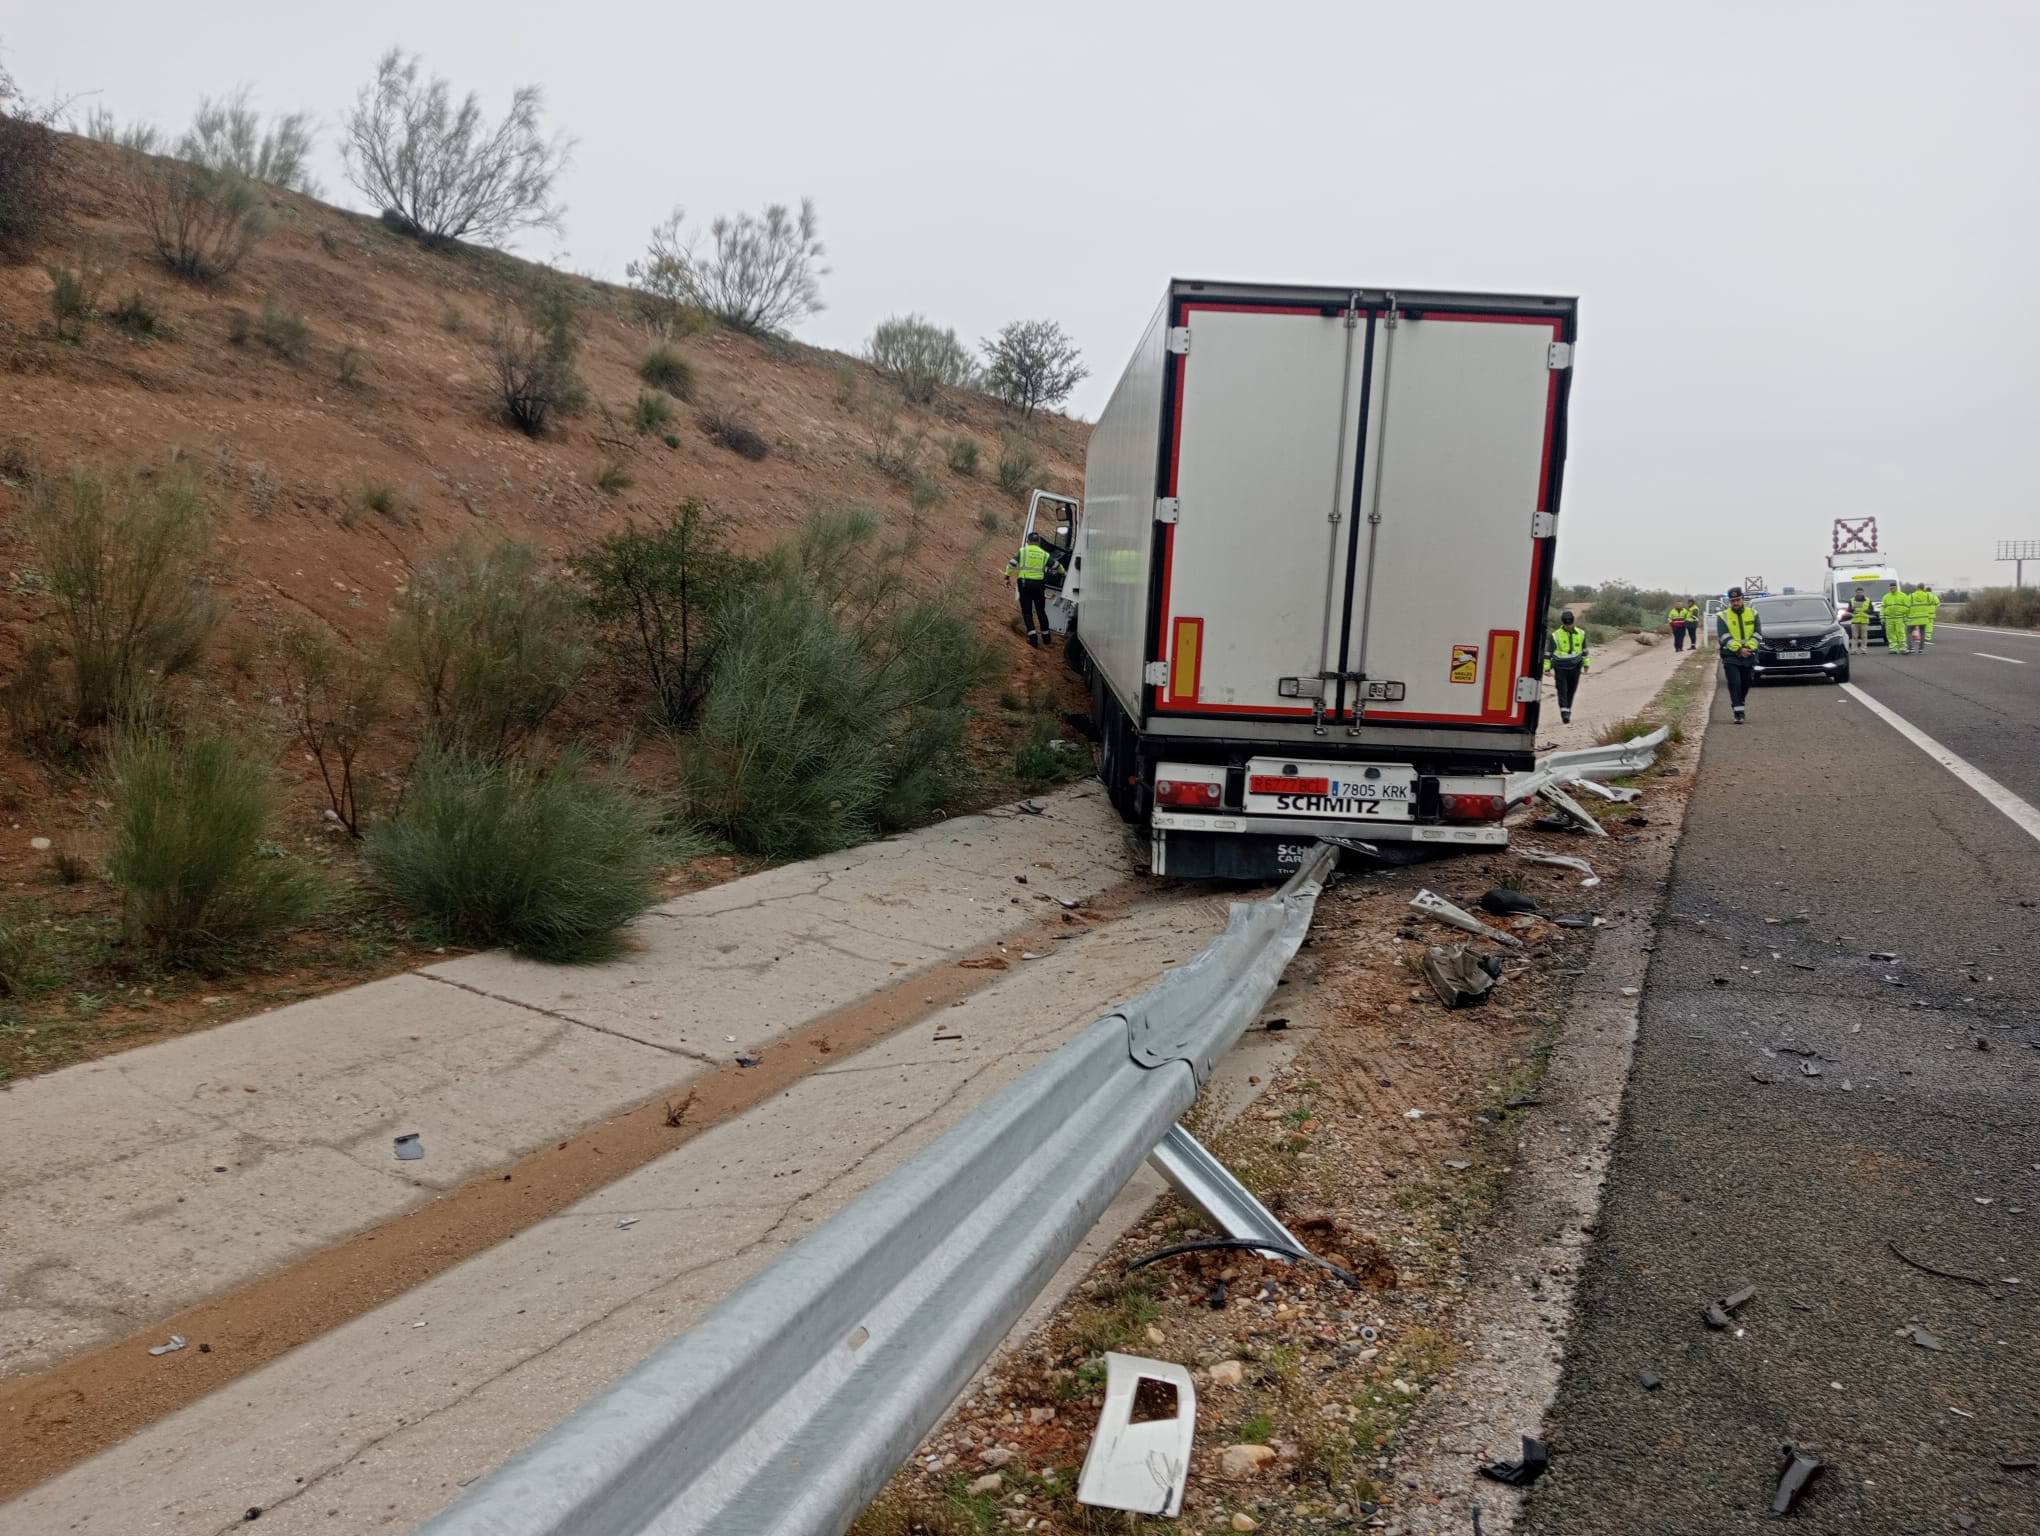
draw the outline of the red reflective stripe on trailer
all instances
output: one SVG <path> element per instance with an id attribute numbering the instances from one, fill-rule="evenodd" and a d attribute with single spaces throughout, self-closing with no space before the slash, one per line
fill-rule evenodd
<path id="1" fill-rule="evenodd" d="M 1288 315 L 1323 317 L 1323 308 L 1315 306 L 1286 306 L 1235 304 L 1220 302 L 1193 302 L 1182 305 L 1181 313 L 1185 315 L 1195 312 L 1221 312 L 1251 314 Z"/>
<path id="2" fill-rule="evenodd" d="M 1310 719 L 1315 714 L 1311 709 L 1281 706 L 1225 704 L 1202 701 L 1196 703 L 1170 706 L 1166 702 L 1158 706 L 1173 713 L 1190 716 L 1209 715 L 1229 715 Z M 1328 720 L 1335 717 L 1328 710 L 1325 716 Z"/>
<path id="3" fill-rule="evenodd" d="M 1563 321 L 1554 317 L 1430 311 L 1417 306 L 1413 311 L 1423 322 L 1442 321 L 1454 321 L 1499 324 L 1544 325 L 1553 327 L 1555 338 Z"/>

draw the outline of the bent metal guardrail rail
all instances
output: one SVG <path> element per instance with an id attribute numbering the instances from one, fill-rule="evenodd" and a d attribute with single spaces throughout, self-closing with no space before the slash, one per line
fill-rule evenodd
<path id="1" fill-rule="evenodd" d="M 1512 806 L 1553 785 L 1561 785 L 1577 779 L 1598 781 L 1641 773 L 1655 762 L 1656 752 L 1668 736 L 1668 727 L 1661 727 L 1647 734 L 1621 742 L 1552 753 L 1537 759 L 1532 773 L 1510 776 L 1506 798 Z"/>
<path id="2" fill-rule="evenodd" d="M 1149 992 L 1105 1016 L 880 1182 L 421 1529 L 431 1536 L 839 1536 L 936 1422 L 1135 1171 L 1193 1103 L 1201 1083 L 1263 1005 L 1303 938 L 1337 850 L 1322 844 L 1285 887 L 1259 902 L 1234 904 L 1226 932 Z"/>

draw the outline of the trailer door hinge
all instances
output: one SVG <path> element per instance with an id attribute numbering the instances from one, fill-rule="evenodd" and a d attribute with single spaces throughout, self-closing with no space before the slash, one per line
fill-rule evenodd
<path id="1" fill-rule="evenodd" d="M 1534 677 L 1518 677 L 1515 686 L 1515 701 L 1521 703 L 1529 703 L 1537 700 L 1541 690 L 1540 679 Z"/>
<path id="2" fill-rule="evenodd" d="M 1541 510 L 1532 513 L 1532 539 L 1541 539 L 1554 537 L 1556 530 L 1556 513 Z"/>
<path id="3" fill-rule="evenodd" d="M 1572 344 L 1562 342 L 1553 342 L 1548 345 L 1547 356 L 1547 367 L 1552 370 L 1562 370 L 1570 367 L 1572 359 Z"/>
<path id="4" fill-rule="evenodd" d="M 1180 497 L 1162 497 L 1156 499 L 1154 510 L 1154 519 L 1157 523 L 1176 524 L 1180 519 Z"/>
<path id="5" fill-rule="evenodd" d="M 1170 680 L 1170 664 L 1166 661 L 1157 661 L 1146 664 L 1143 675 L 1144 683 L 1154 686 L 1166 686 Z"/>
<path id="6" fill-rule="evenodd" d="M 1190 328 L 1186 326 L 1170 327 L 1167 336 L 1166 350 L 1171 354 L 1186 355 L 1190 352 Z"/>

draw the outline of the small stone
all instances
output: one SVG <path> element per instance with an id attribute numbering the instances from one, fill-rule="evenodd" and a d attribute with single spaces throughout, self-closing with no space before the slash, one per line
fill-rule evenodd
<path id="1" fill-rule="evenodd" d="M 1040 1426 L 1053 1422 L 1056 1417 L 1056 1410 L 1051 1407 L 1037 1407 L 1029 1409 L 1029 1421 L 1031 1425 Z"/>
<path id="2" fill-rule="evenodd" d="M 972 1481 L 968 1486 L 968 1493 L 972 1495 L 992 1494 L 1001 1491 L 1003 1487 L 1003 1475 L 997 1472 L 993 1472 Z"/>
<path id="3" fill-rule="evenodd" d="M 1149 1342 L 1156 1345 L 1162 1345 L 1166 1343 L 1166 1335 L 1157 1327 L 1150 1325 L 1145 1332 Z"/>
<path id="4" fill-rule="evenodd" d="M 1243 1383 L 1244 1371 L 1244 1363 L 1237 1360 L 1228 1360 L 1217 1363 L 1211 1367 L 1209 1375 L 1212 1384 L 1222 1386 L 1238 1386 Z"/>
<path id="5" fill-rule="evenodd" d="M 1015 1453 L 1002 1447 L 994 1446 L 979 1453 L 979 1459 L 987 1467 L 1002 1468 L 1012 1463 L 1015 1459 Z"/>
<path id="6" fill-rule="evenodd" d="M 1220 1470 L 1225 1477 L 1239 1479 L 1253 1476 L 1276 1459 L 1276 1452 L 1267 1445 L 1238 1444 L 1228 1447 L 1221 1455 Z"/>
<path id="7" fill-rule="evenodd" d="M 1236 1532 L 1252 1532 L 1258 1529 L 1258 1522 L 1250 1516 L 1242 1512 L 1233 1514 L 1230 1520 L 1230 1528 Z"/>
<path id="8" fill-rule="evenodd" d="M 47 851 L 53 846 L 50 838 L 42 836 L 31 837 L 30 846 L 33 851 Z"/>

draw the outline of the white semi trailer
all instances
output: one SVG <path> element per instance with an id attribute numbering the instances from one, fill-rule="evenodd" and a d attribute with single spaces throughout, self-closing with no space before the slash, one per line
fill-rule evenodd
<path id="1" fill-rule="evenodd" d="M 1545 615 L 1554 565 L 1577 304 L 1574 299 L 1334 287 L 1316 288 L 1173 281 L 1090 438 L 1082 505 L 1052 509 L 1072 557 L 1063 590 L 1071 663 L 1090 679 L 1105 785 L 1121 815 L 1149 830 L 1154 873 L 1258 879 L 1294 869 L 1317 838 L 1382 845 L 1502 845 L 1505 775 L 1531 766 L 1537 733 Z"/>

